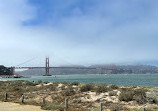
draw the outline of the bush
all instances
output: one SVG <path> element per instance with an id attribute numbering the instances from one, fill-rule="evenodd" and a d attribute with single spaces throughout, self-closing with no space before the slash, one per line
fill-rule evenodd
<path id="1" fill-rule="evenodd" d="M 117 104 L 111 104 L 110 107 L 110 111 L 122 111 L 123 110 L 122 105 L 115 103 Z"/>
<path id="2" fill-rule="evenodd" d="M 36 101 L 32 99 L 26 99 L 25 98 L 24 103 L 21 103 L 21 99 L 18 99 L 13 102 L 17 103 L 28 105 L 34 105 L 39 106 L 41 104 Z"/>
<path id="3" fill-rule="evenodd" d="M 85 92 L 90 91 L 94 89 L 94 86 L 91 84 L 86 84 L 84 85 L 80 88 L 81 93 L 82 92 Z"/>
<path id="4" fill-rule="evenodd" d="M 62 94 L 65 96 L 70 96 L 75 94 L 75 92 L 72 87 L 68 87 L 65 91 L 64 90 Z"/>
<path id="5" fill-rule="evenodd" d="M 121 94 L 119 96 L 119 100 L 122 101 L 126 101 L 127 102 L 133 100 L 133 91 L 131 89 L 127 88 L 128 89 L 122 89 Z"/>
<path id="6" fill-rule="evenodd" d="M 96 92 L 99 93 L 103 93 L 108 91 L 107 85 L 105 84 L 101 84 L 103 85 L 99 85 L 96 89 Z"/>
<path id="7" fill-rule="evenodd" d="M 148 93 L 147 92 L 146 97 L 148 102 L 152 104 L 155 103 L 153 104 L 158 104 L 158 98 L 156 93 L 150 93 L 152 92 Z"/>
<path id="8" fill-rule="evenodd" d="M 147 102 L 146 94 L 146 90 L 142 89 L 139 89 L 133 90 L 129 88 L 125 89 L 122 89 L 120 96 L 119 95 L 119 100 L 122 101 L 126 101 L 126 102 L 134 100 L 140 104 L 143 104 Z"/>
<path id="9" fill-rule="evenodd" d="M 55 91 L 57 87 L 56 85 L 52 84 L 49 85 L 45 87 L 47 88 L 51 91 Z"/>
<path id="10" fill-rule="evenodd" d="M 110 85 L 109 88 L 112 89 L 117 89 L 120 88 L 116 85 Z"/>
<path id="11" fill-rule="evenodd" d="M 71 85 L 73 85 L 77 86 L 81 83 L 77 82 L 72 82 Z"/>
<path id="12" fill-rule="evenodd" d="M 64 110 L 64 106 L 62 105 L 51 104 L 48 104 L 41 106 L 41 109 L 46 110 L 56 110 L 63 111 Z"/>
<path id="13" fill-rule="evenodd" d="M 117 91 L 110 91 L 109 94 L 109 96 L 117 96 Z"/>
<path id="14" fill-rule="evenodd" d="M 32 82 L 28 81 L 26 81 L 25 80 L 24 85 L 29 86 L 35 86 L 36 84 Z"/>
<path id="15" fill-rule="evenodd" d="M 155 108 L 150 107 L 146 108 L 146 111 L 157 111 L 158 108 Z M 142 109 L 141 109 L 134 108 L 134 109 L 129 110 L 131 111 L 142 111 Z"/>
<path id="16" fill-rule="evenodd" d="M 147 102 L 146 94 L 146 90 L 142 89 L 138 89 L 134 90 L 134 92 L 133 99 L 139 103 L 139 104 L 143 104 Z"/>
<path id="17" fill-rule="evenodd" d="M 68 86 L 71 84 L 68 82 L 61 82 L 61 84 Z"/>
<path id="18" fill-rule="evenodd" d="M 40 80 L 35 83 L 38 84 L 44 83 Z"/>
<path id="19" fill-rule="evenodd" d="M 46 84 L 50 83 L 47 81 L 42 82 L 45 84 Z"/>

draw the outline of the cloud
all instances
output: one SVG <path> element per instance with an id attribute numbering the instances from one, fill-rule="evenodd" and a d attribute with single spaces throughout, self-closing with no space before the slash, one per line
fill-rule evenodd
<path id="1" fill-rule="evenodd" d="M 5 59 L 1 60 L 1 64 L 10 65 L 14 65 L 18 64 L 23 61 L 39 55 L 43 57 L 47 55 L 52 56 L 53 65 L 66 64 L 65 60 L 73 64 L 82 64 L 87 65 L 92 64 L 121 63 L 125 63 L 150 61 L 157 60 L 158 55 L 157 50 L 158 45 L 156 44 L 158 33 L 157 31 L 158 27 L 158 23 L 157 21 L 158 17 L 157 10 L 158 12 L 157 4 L 156 0 L 151 1 L 137 0 L 122 0 L 118 1 L 100 0 L 101 1 L 93 0 L 70 0 L 66 2 L 63 0 L 45 0 L 47 1 L 39 0 L 11 0 L 13 1 L 6 0 L 4 1 L 0 0 L 0 46 L 0 51 L 3 52 L 0 57 Z"/>

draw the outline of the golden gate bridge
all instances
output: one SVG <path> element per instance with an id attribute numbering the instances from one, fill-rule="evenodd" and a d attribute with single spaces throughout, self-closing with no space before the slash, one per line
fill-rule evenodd
<path id="1" fill-rule="evenodd" d="M 116 69 L 112 66 L 111 68 L 107 68 L 101 67 L 102 68 L 94 67 L 87 67 L 81 66 L 83 67 L 75 66 L 56 66 L 52 67 L 50 66 L 49 57 L 46 57 L 45 62 L 45 66 L 41 67 L 26 67 L 28 66 L 24 67 L 26 66 L 19 67 L 21 66 L 11 67 L 7 67 L 11 70 L 11 74 L 14 75 L 15 73 L 15 69 L 41 69 L 41 68 L 45 69 L 45 74 L 42 76 L 51 76 L 50 73 L 50 69 L 95 69 L 100 70 L 100 74 L 104 73 L 103 72 L 103 70 L 111 70 L 113 73 Z M 27 61 L 23 63 L 29 62 L 30 61 Z"/>

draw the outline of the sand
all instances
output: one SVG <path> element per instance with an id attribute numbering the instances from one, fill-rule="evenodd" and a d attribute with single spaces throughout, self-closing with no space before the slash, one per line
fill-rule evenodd
<path id="1" fill-rule="evenodd" d="M 43 111 L 45 110 L 41 110 L 40 107 L 40 106 L 26 105 L 21 105 L 16 103 L 4 102 L 0 102 L 0 111 Z"/>

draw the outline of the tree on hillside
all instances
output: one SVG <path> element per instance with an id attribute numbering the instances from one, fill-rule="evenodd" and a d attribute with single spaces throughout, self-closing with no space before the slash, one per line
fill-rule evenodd
<path id="1" fill-rule="evenodd" d="M 2 65 L 0 65 L 0 75 L 11 75 L 11 73 L 10 69 L 7 68 Z"/>

